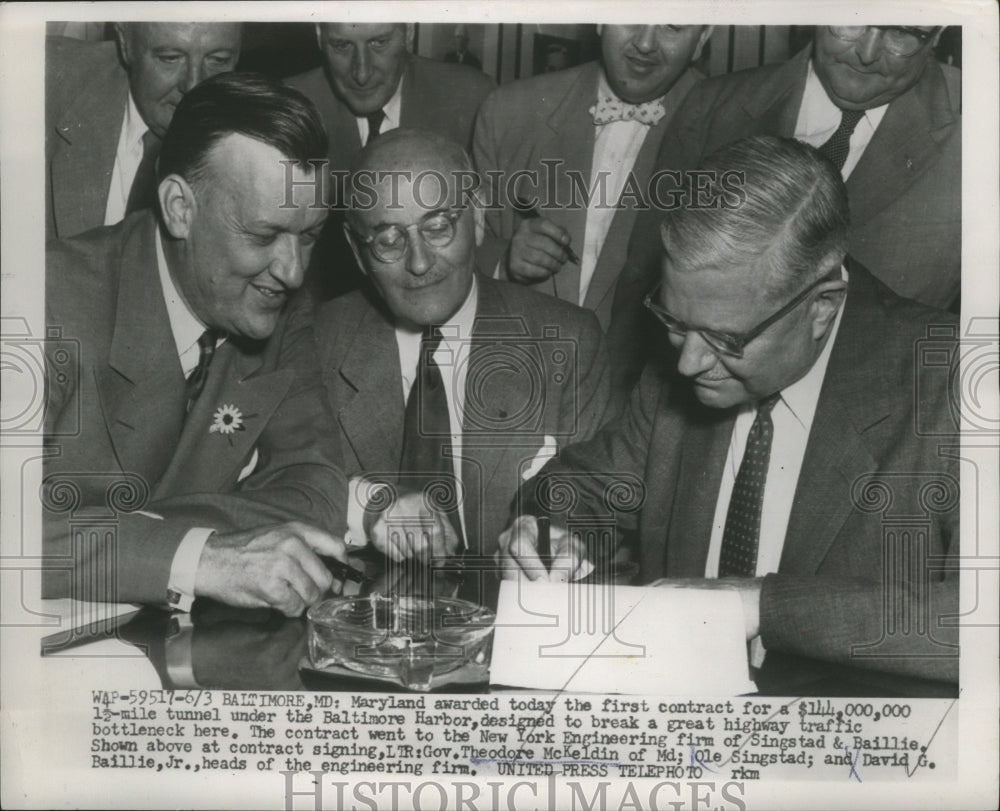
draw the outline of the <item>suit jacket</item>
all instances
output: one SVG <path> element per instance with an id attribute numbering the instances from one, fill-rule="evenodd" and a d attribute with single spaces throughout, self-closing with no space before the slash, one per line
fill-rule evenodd
<path id="1" fill-rule="evenodd" d="M 462 65 L 448 65 L 418 56 L 410 56 L 402 74 L 400 127 L 425 129 L 454 140 L 467 149 L 471 143 L 474 118 L 481 103 L 494 87 L 492 80 L 480 71 Z M 315 104 L 320 113 L 329 136 L 329 170 L 342 173 L 340 181 L 334 181 L 341 193 L 346 189 L 343 180 L 362 147 L 356 117 L 333 93 L 324 66 L 288 79 L 287 84 L 301 92 Z M 357 288 L 364 278 L 342 232 L 343 216 L 330 216 L 313 252 L 307 284 L 316 297 L 323 300 Z M 333 208 L 344 207 L 342 197 L 331 199 Z"/>
<path id="2" fill-rule="evenodd" d="M 71 237 L 103 224 L 112 172 L 129 92 L 127 73 L 119 63 L 115 42 L 89 42 L 63 37 L 48 37 L 46 41 L 45 147 L 46 167 L 46 239 Z"/>
<path id="3" fill-rule="evenodd" d="M 884 117 L 846 184 L 850 203 L 849 253 L 898 294 L 943 309 L 955 306 L 960 293 L 961 239 L 961 71 L 932 60 L 915 86 L 890 103 Z M 805 85 L 811 45 L 787 62 L 708 79 L 687 97 L 665 134 L 657 161 L 657 170 L 694 168 L 710 153 L 732 141 L 758 134 L 793 136 Z M 617 400 L 628 391 L 642 370 L 653 322 L 642 310 L 641 300 L 657 281 L 662 250 L 658 232 L 664 213 L 653 210 L 639 215 L 629 243 L 628 259 L 614 296 L 612 324 L 608 332 L 609 351 L 616 377 L 612 385 Z"/>
<path id="4" fill-rule="evenodd" d="M 555 439 L 559 446 L 591 436 L 600 424 L 607 398 L 608 372 L 600 329 L 593 314 L 508 283 L 479 278 L 478 307 L 468 363 L 462 454 L 462 478 L 466 496 L 463 506 L 470 554 L 491 554 L 496 550 L 496 539 L 509 522 L 512 500 L 524 472 L 543 446 L 546 435 Z M 319 306 L 315 326 L 324 383 L 335 406 L 348 477 L 365 474 L 395 479 L 401 458 L 405 407 L 395 330 L 384 308 L 364 289 Z"/>
<path id="5" fill-rule="evenodd" d="M 534 192 L 544 202 L 547 176 L 552 173 L 558 202 L 574 200 L 572 177 L 574 173 L 590 187 L 596 130 L 589 110 L 595 103 L 601 65 L 597 61 L 570 69 L 546 74 L 502 86 L 485 99 L 475 129 L 474 157 L 486 188 L 491 184 L 487 172 L 503 171 L 502 181 L 491 196 L 500 205 L 487 211 L 488 237 L 479 253 L 478 266 L 491 273 L 503 255 L 520 219 L 507 198 L 507 178 L 520 169 L 534 172 L 543 180 L 524 186 L 528 193 Z M 627 243 L 637 213 L 633 205 L 627 204 L 617 209 L 596 264 L 583 305 L 595 311 L 605 330 L 610 321 L 615 282 L 625 260 Z M 680 76 L 664 102 L 668 112 L 646 136 L 632 170 L 644 195 L 659 145 L 674 109 L 701 77 L 690 69 Z M 569 232 L 576 254 L 582 255 L 587 213 L 586 204 L 543 210 L 543 215 Z M 551 293 L 554 285 L 558 297 L 576 304 L 579 300 L 580 267 L 567 261 L 553 277 L 533 285 L 543 292 Z M 550 173 L 543 161 L 561 160 L 558 169 Z"/>
<path id="6" fill-rule="evenodd" d="M 173 339 L 156 264 L 154 214 L 138 212 L 119 224 L 50 245 L 46 268 L 47 325 L 60 331 L 61 342 L 51 344 L 46 410 L 46 486 L 43 492 L 47 595 L 67 594 L 67 571 L 72 563 L 77 598 L 163 603 L 173 554 L 188 529 L 197 526 L 224 532 L 298 519 L 339 534 L 344 528 L 347 483 L 339 466 L 339 449 L 316 371 L 309 309 L 304 303 L 289 308 L 274 335 L 266 342 L 243 343 L 231 337 L 216 350 L 203 391 L 185 419 L 185 382 Z M 218 409 L 229 403 L 243 414 L 243 428 L 228 435 L 211 429 Z M 93 544 L 81 543 L 79 527 L 111 518 L 117 530 Z M 69 343 L 79 348 L 76 363 L 58 354 Z M 113 556 L 116 565 L 108 572 L 98 568 Z"/>
<path id="7" fill-rule="evenodd" d="M 957 358 L 957 320 L 951 315 L 899 298 L 855 263 L 849 263 L 849 292 L 817 406 L 795 493 L 778 572 L 764 577 L 760 605 L 760 635 L 767 649 L 849 664 L 942 679 L 957 679 L 958 539 L 959 492 L 957 428 L 949 400 L 948 365 Z M 671 368 L 649 364 L 623 413 L 589 442 L 567 449 L 534 480 L 570 475 L 587 504 L 600 504 L 602 479 L 591 474 L 640 477 L 645 487 L 641 508 L 618 513 L 618 524 L 626 530 L 638 527 L 643 583 L 662 577 L 704 577 L 716 501 L 737 409 L 717 410 L 702 406 Z"/>

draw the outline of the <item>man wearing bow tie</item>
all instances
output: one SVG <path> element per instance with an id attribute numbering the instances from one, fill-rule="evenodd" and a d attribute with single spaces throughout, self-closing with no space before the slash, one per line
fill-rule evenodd
<path id="1" fill-rule="evenodd" d="M 701 77 L 688 66 L 697 58 L 712 29 L 705 26 L 600 26 L 602 60 L 503 86 L 488 97 L 480 111 L 474 137 L 474 154 L 477 166 L 499 207 L 487 215 L 488 236 L 479 255 L 479 266 L 503 278 L 526 284 L 595 311 L 604 329 L 608 326 L 615 280 L 622 265 L 638 202 L 646 187 L 660 140 L 674 111 Z M 537 208 L 538 217 L 525 217 L 517 212 L 524 202 Z"/>

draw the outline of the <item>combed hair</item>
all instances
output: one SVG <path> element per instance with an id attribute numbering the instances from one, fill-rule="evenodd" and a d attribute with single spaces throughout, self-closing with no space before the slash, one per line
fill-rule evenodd
<path id="1" fill-rule="evenodd" d="M 762 261 L 770 270 L 766 281 L 769 295 L 781 296 L 802 288 L 803 283 L 818 277 L 816 272 L 822 260 L 832 252 L 846 253 L 849 216 L 846 188 L 836 167 L 815 149 L 794 139 L 771 136 L 754 136 L 727 145 L 706 158 L 699 169 L 711 173 L 703 186 L 709 193 L 703 197 L 734 199 L 733 189 L 737 183 L 743 192 L 737 205 L 680 208 L 670 214 L 660 230 L 663 246 L 676 266 L 694 268 L 710 265 L 753 268 Z"/>
<path id="2" fill-rule="evenodd" d="M 327 157 L 328 139 L 322 121 L 314 105 L 300 92 L 259 74 L 249 73 L 223 73 L 207 79 L 185 95 L 177 107 L 163 141 L 157 167 L 158 181 L 171 174 L 178 174 L 193 185 L 205 176 L 209 154 L 217 142 L 230 134 L 240 134 L 272 146 L 287 158 L 305 165 L 311 161 L 321 161 Z"/>

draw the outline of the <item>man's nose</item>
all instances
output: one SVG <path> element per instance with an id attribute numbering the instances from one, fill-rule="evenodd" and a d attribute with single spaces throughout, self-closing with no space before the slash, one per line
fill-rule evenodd
<path id="1" fill-rule="evenodd" d="M 414 229 L 408 232 L 409 240 L 406 261 L 407 270 L 414 275 L 420 276 L 426 273 L 434 264 L 434 257 L 432 251 L 425 243 L 422 236 Z"/>
<path id="2" fill-rule="evenodd" d="M 632 41 L 635 48 L 642 53 L 649 53 L 655 50 L 657 41 L 656 26 L 652 25 L 638 26 L 639 29 L 634 36 Z"/>
<path id="3" fill-rule="evenodd" d="M 366 45 L 356 49 L 352 63 L 352 76 L 356 84 L 361 85 L 367 84 L 372 74 L 372 61 L 371 56 Z"/>
<path id="4" fill-rule="evenodd" d="M 185 94 L 206 78 L 205 69 L 199 60 L 193 59 L 187 62 L 186 68 L 179 84 L 179 89 Z"/>
<path id="5" fill-rule="evenodd" d="M 859 60 L 863 64 L 870 64 L 879 59 L 882 53 L 882 32 L 878 27 L 871 26 L 856 43 L 855 50 Z"/>
<path id="6" fill-rule="evenodd" d="M 298 289 L 304 282 L 304 253 L 298 239 L 294 234 L 284 234 L 276 240 L 276 254 L 273 258 L 269 269 L 272 276 L 290 290 Z"/>
<path id="7" fill-rule="evenodd" d="M 686 334 L 679 349 L 678 372 L 685 377 L 693 378 L 711 369 L 718 361 L 717 355 L 708 343 L 695 330 Z"/>

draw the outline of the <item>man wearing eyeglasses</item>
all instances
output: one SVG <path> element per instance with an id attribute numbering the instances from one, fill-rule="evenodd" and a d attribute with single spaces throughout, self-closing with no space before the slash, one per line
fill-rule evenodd
<path id="1" fill-rule="evenodd" d="M 516 488 L 563 445 L 589 436 L 597 429 L 607 401 L 608 370 L 597 318 L 581 308 L 508 283 L 483 278 L 475 273 L 475 249 L 482 236 L 482 213 L 470 192 L 477 177 L 470 160 L 456 142 L 430 132 L 396 129 L 364 148 L 354 168 L 346 234 L 366 275 L 367 287 L 321 305 L 314 324 L 325 383 L 336 412 L 349 482 L 348 544 L 372 543 L 394 561 L 454 554 L 493 554 Z"/>
<path id="2" fill-rule="evenodd" d="M 584 511 L 599 515 L 607 477 L 638 476 L 646 486 L 642 509 L 617 515 L 620 530 L 638 530 L 642 583 L 737 589 L 743 599 L 745 629 L 757 665 L 765 650 L 940 679 L 957 678 L 957 629 L 940 629 L 937 619 L 957 609 L 957 576 L 945 570 L 958 554 L 958 477 L 956 461 L 938 449 L 958 440 L 948 404 L 947 362 L 955 340 L 942 339 L 943 375 L 933 380 L 918 351 L 934 335 L 954 335 L 955 317 L 896 296 L 846 254 L 848 219 L 846 190 L 834 166 L 800 141 L 760 135 L 725 147 L 702 164 L 718 193 L 722 173 L 736 171 L 746 176 L 741 205 L 681 209 L 665 221 L 661 234 L 661 283 L 645 300 L 661 328 L 659 340 L 672 348 L 672 363 L 648 365 L 623 414 L 587 442 L 566 449 L 522 490 L 519 517 L 500 542 L 505 577 L 564 580 L 586 572 L 596 555 L 578 539 L 567 536 L 561 516 L 552 515 L 552 567 L 543 568 L 536 550 L 536 517 L 554 509 L 545 494 L 562 486 L 574 487 Z M 903 516 L 919 516 L 926 547 L 915 538 L 893 547 L 902 528 L 886 524 Z M 925 499 L 930 486 L 943 497 L 932 506 Z"/>
<path id="3" fill-rule="evenodd" d="M 704 156 L 735 140 L 760 133 L 794 137 L 819 149 L 839 166 L 850 200 L 849 252 L 898 295 L 957 312 L 959 302 L 961 255 L 961 71 L 936 61 L 933 50 L 943 30 L 939 27 L 886 26 L 816 27 L 812 43 L 787 62 L 711 78 L 698 85 L 678 111 L 665 134 L 657 160 L 657 170 L 685 170 L 697 166 Z M 641 299 L 654 283 L 658 267 L 660 211 L 640 213 L 630 240 L 627 263 L 619 279 L 608 336 L 609 350 L 620 378 L 614 389 L 627 391 L 638 377 L 653 324 L 642 312 Z"/>

